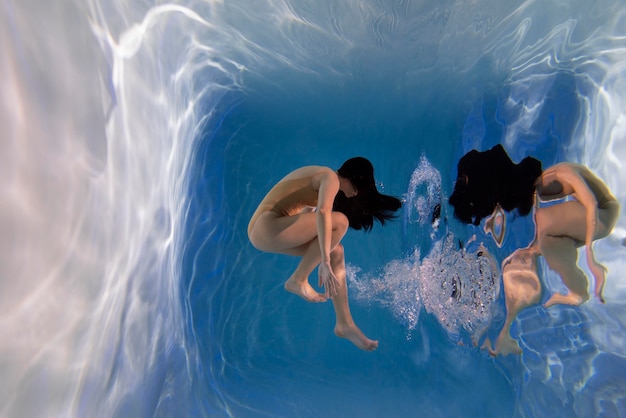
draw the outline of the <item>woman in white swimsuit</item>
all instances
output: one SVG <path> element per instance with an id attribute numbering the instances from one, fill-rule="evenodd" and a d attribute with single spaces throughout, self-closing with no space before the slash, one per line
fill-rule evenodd
<path id="1" fill-rule="evenodd" d="M 331 297 L 336 313 L 335 335 L 352 341 L 359 348 L 369 351 L 377 348 L 379 342 L 367 338 L 355 324 L 350 312 L 347 292 L 344 250 L 340 242 L 348 228 L 370 230 L 375 218 L 382 224 L 395 217 L 394 213 L 401 208 L 401 202 L 397 198 L 380 194 L 376 189 L 372 164 L 366 158 L 356 157 L 346 161 L 339 170 L 335 171 L 330 168 L 321 166 L 307 166 L 294 170 L 278 182 L 263 199 L 251 218 L 248 228 L 248 236 L 254 247 L 264 252 L 277 253 L 303 257 L 298 266 L 285 283 L 285 289 L 311 302 L 323 302 Z M 308 282 L 309 275 L 318 265 L 319 285 L 324 287 L 326 293 L 322 294 L 315 291 Z"/>

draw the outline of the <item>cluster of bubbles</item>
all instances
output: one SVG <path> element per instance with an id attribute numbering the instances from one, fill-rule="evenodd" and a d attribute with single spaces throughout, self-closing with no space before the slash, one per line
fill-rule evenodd
<path id="1" fill-rule="evenodd" d="M 495 258 L 482 243 L 472 239 L 464 246 L 450 233 L 442 230 L 440 222 L 442 197 L 441 174 L 423 155 L 411 177 L 405 199 L 405 235 L 413 238 L 408 255 L 389 262 L 378 272 L 371 274 L 363 274 L 358 267 L 349 265 L 347 270 L 352 296 L 361 303 L 381 305 L 389 309 L 397 320 L 410 331 L 415 330 L 422 309 L 436 317 L 444 329 L 451 335 L 470 334 L 474 343 L 489 326 L 500 290 L 499 269 Z M 423 258 L 421 248 L 426 248 L 430 246 Z M 424 243 L 417 242 L 420 238 L 429 237 Z"/>
<path id="2" fill-rule="evenodd" d="M 426 227 L 429 225 L 433 228 L 428 232 L 431 239 L 435 238 L 434 232 L 438 229 L 440 222 L 440 216 L 442 196 L 442 192 L 441 188 L 442 180 L 440 172 L 432 165 L 424 155 L 422 155 L 418 166 L 414 171 L 410 179 L 407 193 L 405 199 L 405 225 L 417 225 L 421 228 Z"/>
<path id="3" fill-rule="evenodd" d="M 500 290 L 499 271 L 495 257 L 481 244 L 472 241 L 466 248 L 458 248 L 453 236 L 449 235 L 443 239 L 437 241 L 428 255 L 420 260 L 420 253 L 418 249 L 405 258 L 391 261 L 378 274 L 364 275 L 359 268 L 349 264 L 347 270 L 352 295 L 356 300 L 368 304 L 378 304 L 385 307 L 410 331 L 416 328 L 421 309 L 435 316 L 446 331 L 454 336 L 463 333 L 471 335 L 473 341 L 477 341 L 490 324 Z"/>
<path id="4" fill-rule="evenodd" d="M 499 271 L 495 257 L 489 253 L 482 243 L 470 242 L 467 247 L 458 249 L 453 237 L 449 234 L 445 239 L 437 242 L 429 256 L 423 260 L 420 269 L 421 276 L 420 285 L 420 292 L 425 309 L 436 316 L 440 322 L 448 332 L 457 334 L 464 330 L 470 334 L 475 341 L 486 329 L 490 325 L 493 309 L 500 290 Z"/>
<path id="5" fill-rule="evenodd" d="M 352 295 L 358 300 L 367 304 L 375 303 L 384 306 L 390 310 L 394 316 L 409 330 L 413 330 L 417 325 L 422 305 L 419 288 L 419 251 L 404 259 L 392 261 L 385 266 L 380 275 L 358 277 L 361 272 L 360 268 L 347 264 L 347 275 Z"/>

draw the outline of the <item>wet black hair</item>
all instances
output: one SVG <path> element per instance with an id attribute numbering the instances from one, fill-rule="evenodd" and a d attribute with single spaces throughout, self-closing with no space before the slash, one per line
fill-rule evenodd
<path id="1" fill-rule="evenodd" d="M 449 199 L 449 203 L 454 207 L 454 216 L 463 223 L 479 225 L 482 219 L 490 215 L 498 204 L 506 211 L 512 211 L 516 208 L 519 215 L 524 216 L 530 213 L 533 203 L 534 186 L 537 179 L 542 173 L 542 165 L 540 161 L 530 156 L 526 157 L 518 164 L 514 164 L 500 143 L 489 150 L 481 152 L 473 150 L 464 155 L 459 161 L 457 167 L 457 177 L 453 192 Z"/>
<path id="2" fill-rule="evenodd" d="M 374 218 L 382 225 L 387 221 L 396 217 L 395 212 L 401 208 L 402 204 L 398 198 L 379 193 L 376 187 L 374 176 L 374 168 L 370 161 L 362 157 L 355 157 L 348 160 L 339 168 L 338 173 L 341 177 L 348 179 L 357 190 L 357 195 L 349 198 L 340 190 L 334 201 L 333 210 L 344 213 L 349 221 L 350 227 L 356 230 L 364 229 L 366 231 L 372 230 Z"/>

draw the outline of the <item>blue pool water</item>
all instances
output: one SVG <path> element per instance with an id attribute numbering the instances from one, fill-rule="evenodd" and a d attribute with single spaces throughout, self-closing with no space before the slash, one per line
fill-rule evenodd
<path id="1" fill-rule="evenodd" d="M 611 235 L 595 244 L 596 258 L 608 267 L 605 306 L 593 299 L 579 307 L 529 307 L 518 316 L 511 329 L 524 354 L 492 358 L 480 345 L 498 336 L 505 314 L 499 263 L 534 237 L 532 219 L 509 214 L 505 241 L 500 249 L 480 227 L 462 225 L 454 219 L 447 198 L 452 191 L 458 159 L 468 151 L 502 144 L 515 162 L 531 154 L 547 167 L 561 161 L 582 162 L 597 173 L 625 206 L 626 5 L 619 1 L 374 1 L 218 1 L 136 2 L 5 0 L 0 9 L 3 151 L 0 155 L 0 183 L 5 198 L 0 207 L 0 416 L 329 417 L 626 417 L 626 282 L 623 278 L 626 231 L 622 217 Z M 379 188 L 405 202 L 397 221 L 368 233 L 350 231 L 344 239 L 352 315 L 365 334 L 381 342 L 376 352 L 363 352 L 333 334 L 334 316 L 331 304 L 309 305 L 281 288 L 298 259 L 258 252 L 247 242 L 247 221 L 265 192 L 291 169 L 311 163 L 335 167 L 356 154 L 372 160 Z M 559 278 L 540 261 L 543 300 L 563 287 Z M 432 223 L 432 212 L 439 203 L 442 217 Z"/>

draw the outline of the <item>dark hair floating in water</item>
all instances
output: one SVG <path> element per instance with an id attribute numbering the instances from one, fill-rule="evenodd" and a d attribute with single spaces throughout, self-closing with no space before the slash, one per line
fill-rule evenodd
<path id="1" fill-rule="evenodd" d="M 358 192 L 355 197 L 347 198 L 343 192 L 338 193 L 334 201 L 333 210 L 344 213 L 349 221 L 350 227 L 356 230 L 364 229 L 366 231 L 372 230 L 374 218 L 383 225 L 387 221 L 396 217 L 395 212 L 401 208 L 402 204 L 399 199 L 379 193 L 376 187 L 374 176 L 374 168 L 370 161 L 362 157 L 356 157 L 348 160 L 338 169 L 339 176 L 349 179 Z"/>
<path id="2" fill-rule="evenodd" d="M 523 216 L 528 214 L 532 210 L 534 186 L 536 179 L 542 174 L 542 165 L 540 161 L 532 157 L 526 157 L 518 164 L 514 164 L 502 146 L 497 144 L 492 149 L 481 152 L 473 150 L 464 155 L 459 161 L 457 168 L 457 177 L 453 192 L 449 199 L 449 203 L 454 207 L 454 216 L 463 223 L 479 225 L 482 219 L 490 215 L 498 204 L 506 211 L 517 209 L 518 213 Z"/>

